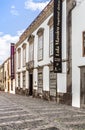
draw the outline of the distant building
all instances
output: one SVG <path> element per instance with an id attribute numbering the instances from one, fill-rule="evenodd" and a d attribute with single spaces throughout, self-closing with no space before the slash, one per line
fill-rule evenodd
<path id="1" fill-rule="evenodd" d="M 10 70 L 10 58 L 9 58 L 3 63 L 4 65 L 4 88 L 5 92 L 9 92 L 10 94 L 11 82 L 11 77 L 10 73 L 11 75 Z"/>
<path id="2" fill-rule="evenodd" d="M 4 91 L 6 92 L 15 94 L 15 79 L 13 80 L 11 80 L 11 58 L 10 57 L 3 63 L 4 67 Z"/>
<path id="3" fill-rule="evenodd" d="M 4 91 L 4 65 L 2 65 L 4 64 L 0 65 L 0 90 L 3 91 Z"/>

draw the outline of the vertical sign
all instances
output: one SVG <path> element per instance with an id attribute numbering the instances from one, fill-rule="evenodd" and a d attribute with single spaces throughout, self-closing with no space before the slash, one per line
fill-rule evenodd
<path id="1" fill-rule="evenodd" d="M 13 43 L 11 43 L 11 57 L 10 55 L 11 59 L 11 79 L 13 80 L 15 76 L 14 67 L 14 56 L 15 44 Z"/>
<path id="2" fill-rule="evenodd" d="M 62 0 L 54 0 L 54 58 L 53 65 L 54 63 L 53 68 L 55 73 L 61 73 L 62 71 Z"/>

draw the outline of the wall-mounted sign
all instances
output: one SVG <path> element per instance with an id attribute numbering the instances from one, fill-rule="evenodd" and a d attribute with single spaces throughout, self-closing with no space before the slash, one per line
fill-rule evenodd
<path id="1" fill-rule="evenodd" d="M 54 63 L 53 68 L 55 73 L 61 73 L 62 71 L 62 0 L 54 0 L 54 58 L 53 65 Z"/>
<path id="2" fill-rule="evenodd" d="M 15 44 L 13 43 L 11 43 L 11 57 L 10 55 L 11 59 L 11 79 L 14 79 L 15 77 L 15 72 L 14 63 L 15 65 L 14 60 L 14 56 Z"/>

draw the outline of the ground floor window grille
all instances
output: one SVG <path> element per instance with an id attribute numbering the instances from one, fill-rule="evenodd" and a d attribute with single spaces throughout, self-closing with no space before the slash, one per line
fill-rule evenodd
<path id="1" fill-rule="evenodd" d="M 23 88 L 27 87 L 26 86 L 26 72 L 23 72 Z"/>
<path id="2" fill-rule="evenodd" d="M 11 91 L 13 91 L 13 80 L 11 80 Z"/>
<path id="3" fill-rule="evenodd" d="M 20 87 L 20 73 L 18 73 L 18 87 Z"/>
<path id="4" fill-rule="evenodd" d="M 57 81 L 56 77 L 56 73 L 55 73 L 52 71 L 50 71 L 49 76 L 49 81 L 50 85 L 49 83 L 50 87 L 50 95 L 52 96 L 56 96 L 56 79 Z"/>
<path id="5" fill-rule="evenodd" d="M 40 72 L 38 74 L 38 93 L 42 93 L 43 87 L 43 74 L 44 73 Z"/>

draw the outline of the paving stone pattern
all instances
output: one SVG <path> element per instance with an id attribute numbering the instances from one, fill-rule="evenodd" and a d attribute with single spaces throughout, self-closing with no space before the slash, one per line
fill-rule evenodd
<path id="1" fill-rule="evenodd" d="M 85 109 L 81 109 L 72 107 L 70 106 L 64 105 L 60 105 L 55 102 L 50 101 L 46 101 L 41 99 L 30 97 L 23 96 L 19 95 L 14 95 L 2 92 L 0 92 L 0 130 L 85 130 Z"/>

